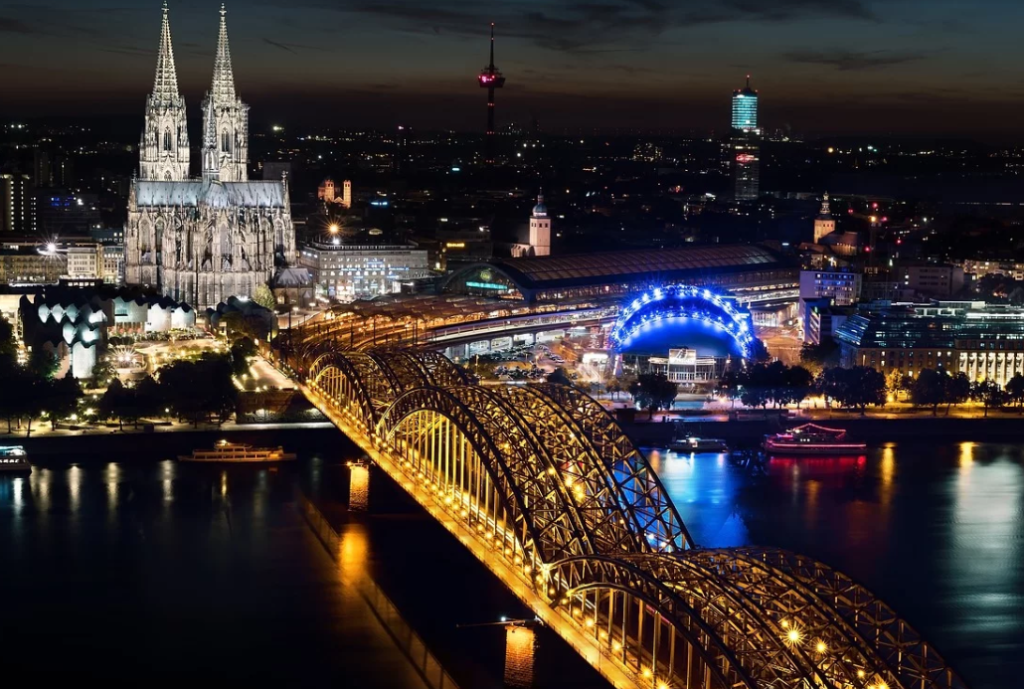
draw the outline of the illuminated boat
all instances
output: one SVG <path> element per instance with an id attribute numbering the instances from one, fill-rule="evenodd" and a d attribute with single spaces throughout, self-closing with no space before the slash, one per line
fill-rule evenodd
<path id="1" fill-rule="evenodd" d="M 716 438 L 703 438 L 689 435 L 682 439 L 672 441 L 669 445 L 669 450 L 673 452 L 680 453 L 725 452 L 729 452 L 729 448 L 725 440 Z"/>
<path id="2" fill-rule="evenodd" d="M 296 460 L 296 454 L 285 452 L 282 447 L 270 448 L 260 448 L 245 444 L 230 443 L 225 440 L 220 440 L 212 450 L 194 450 L 192 455 L 178 455 L 179 461 L 188 462 L 233 463 L 269 463 Z"/>
<path id="3" fill-rule="evenodd" d="M 27 453 L 22 445 L 16 446 L 0 446 L 0 472 L 32 472 L 32 465 L 29 463 Z"/>
<path id="4" fill-rule="evenodd" d="M 784 433 L 766 436 L 762 444 L 763 449 L 770 454 L 791 455 L 856 455 L 866 451 L 866 444 L 847 439 L 845 430 L 825 427 L 809 423 L 794 428 Z"/>

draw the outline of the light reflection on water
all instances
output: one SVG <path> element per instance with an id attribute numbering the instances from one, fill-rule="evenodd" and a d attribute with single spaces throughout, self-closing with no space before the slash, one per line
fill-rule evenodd
<path id="1" fill-rule="evenodd" d="M 651 452 L 650 458 L 695 541 L 706 548 L 750 544 L 777 546 L 811 555 L 843 571 L 875 591 L 941 650 L 974 689 L 1016 687 L 1024 673 L 1024 447 L 969 443 L 942 445 L 890 443 L 859 458 L 827 458 L 771 459 L 763 476 L 755 476 L 714 454 L 692 455 Z"/>

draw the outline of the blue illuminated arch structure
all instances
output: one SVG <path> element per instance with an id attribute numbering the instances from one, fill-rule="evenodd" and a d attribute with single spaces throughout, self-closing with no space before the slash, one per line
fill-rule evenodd
<path id="1" fill-rule="evenodd" d="M 675 318 L 702 321 L 732 338 L 744 358 L 749 358 L 754 339 L 747 311 L 737 307 L 731 298 L 702 287 L 682 284 L 674 284 L 654 288 L 633 299 L 622 311 L 612 329 L 610 336 L 613 347 L 620 349 L 630 342 L 645 325 L 656 321 Z"/>

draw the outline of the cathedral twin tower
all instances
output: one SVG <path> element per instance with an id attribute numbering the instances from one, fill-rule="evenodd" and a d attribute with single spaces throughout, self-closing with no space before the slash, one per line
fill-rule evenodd
<path id="1" fill-rule="evenodd" d="M 248 181 L 248 107 L 239 99 L 235 90 L 226 23 L 226 11 L 222 5 L 212 85 L 202 104 L 203 116 L 201 178 L 190 177 L 190 152 L 185 101 L 178 88 L 167 6 L 165 1 L 154 88 L 147 101 L 145 124 L 141 140 L 139 175 L 131 189 L 126 230 L 125 282 L 157 288 L 161 293 L 199 308 L 213 307 L 231 296 L 252 296 L 259 285 L 268 283 L 276 268 L 294 260 L 295 242 L 286 180 Z"/>
<path id="2" fill-rule="evenodd" d="M 179 91 L 169 24 L 168 9 L 165 1 L 154 89 L 147 101 L 146 122 L 140 146 L 140 180 L 180 181 L 189 179 L 190 153 L 185 102 Z M 202 177 L 222 181 L 246 181 L 248 156 L 247 132 L 248 128 L 248 106 L 238 99 L 235 89 L 226 24 L 226 9 L 222 6 L 212 85 L 203 102 Z"/>

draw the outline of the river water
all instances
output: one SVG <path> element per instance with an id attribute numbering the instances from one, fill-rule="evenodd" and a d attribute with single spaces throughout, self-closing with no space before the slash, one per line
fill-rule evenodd
<path id="1" fill-rule="evenodd" d="M 379 472 L 371 474 L 368 509 L 347 511 L 349 470 L 342 464 L 355 450 L 332 431 L 305 442 L 295 467 L 225 469 L 176 463 L 156 449 L 42 457 L 30 478 L 0 477 L 0 586 L 4 597 L 0 625 L 7 671 L 144 680 L 204 676 L 221 680 L 283 680 L 295 685 L 340 678 L 346 687 L 425 687 L 366 601 L 356 580 L 375 582 L 463 689 L 501 687 L 505 634 L 500 625 L 473 626 L 527 613 L 471 556 Z M 975 689 L 1016 687 L 1024 664 L 1024 449 L 991 444 L 923 444 L 880 447 L 860 459 L 773 461 L 764 475 L 753 475 L 716 455 L 680 456 L 652 451 L 651 457 L 697 543 L 708 547 L 748 544 L 776 545 L 812 555 L 850 574 L 885 599 L 942 651 Z M 553 634 L 541 629 L 536 652 L 536 687 L 601 687 L 600 679 Z M 296 496 L 300 492 L 320 507 L 341 535 L 341 563 L 333 561 L 299 516 Z"/>

